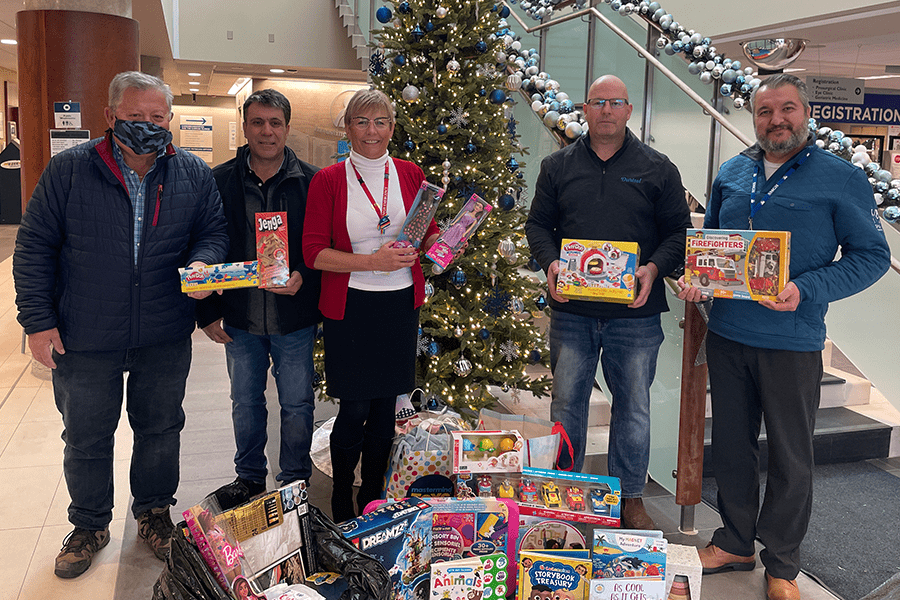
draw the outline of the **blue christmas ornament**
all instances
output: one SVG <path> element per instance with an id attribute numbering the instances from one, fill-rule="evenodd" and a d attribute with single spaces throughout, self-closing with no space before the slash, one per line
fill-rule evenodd
<path id="1" fill-rule="evenodd" d="M 560 103 L 556 101 L 551 101 L 549 104 L 549 111 L 556 112 L 558 113 L 560 108 Z"/>
<path id="2" fill-rule="evenodd" d="M 492 103 L 497 104 L 501 104 L 507 100 L 507 96 L 504 90 L 498 88 L 491 92 L 489 98 Z"/>
<path id="3" fill-rule="evenodd" d="M 400 54 L 399 54 L 394 57 L 393 61 L 396 65 L 400 66 L 404 66 L 406 63 L 406 59 L 404 55 Z"/>
<path id="4" fill-rule="evenodd" d="M 477 146 L 474 143 L 470 142 L 466 144 L 465 149 L 466 153 L 470 154 L 474 154 L 477 150 Z"/>
<path id="5" fill-rule="evenodd" d="M 544 310 L 547 306 L 548 304 L 545 296 L 541 295 L 536 299 L 535 303 L 538 309 L 540 310 Z"/>
<path id="6" fill-rule="evenodd" d="M 437 129 L 438 133 L 443 135 L 447 133 L 448 130 L 445 124 L 440 124 Z"/>
<path id="7" fill-rule="evenodd" d="M 418 328 L 418 335 L 420 336 L 424 335 L 424 330 L 420 325 Z"/>
<path id="8" fill-rule="evenodd" d="M 844 135 L 845 134 L 841 131 L 839 130 L 835 130 L 830 134 L 829 138 L 830 140 L 835 142 L 839 142 L 843 139 Z"/>
<path id="9" fill-rule="evenodd" d="M 884 209 L 883 215 L 884 219 L 890 223 L 896 223 L 900 217 L 900 207 L 896 206 L 889 206 Z"/>
<path id="10" fill-rule="evenodd" d="M 411 12 L 411 8 L 408 2 L 404 1 L 399 4 L 397 8 L 398 12 L 402 14 L 408 14 Z"/>
<path id="11" fill-rule="evenodd" d="M 556 98 L 556 92 L 552 90 L 547 90 L 544 94 L 544 98 L 547 100 L 555 100 Z"/>
<path id="12" fill-rule="evenodd" d="M 514 173 L 519 168 L 519 164 L 518 163 L 514 157 L 512 157 L 507 161 L 506 166 L 511 173 Z"/>
<path id="13" fill-rule="evenodd" d="M 479 91 L 479 96 L 483 96 L 482 97 L 486 96 L 487 93 L 485 88 L 481 88 Z"/>
<path id="14" fill-rule="evenodd" d="M 504 5 L 501 9 L 500 7 L 499 15 L 501 18 L 505 18 L 509 17 L 510 13 L 510 9 L 506 6 Z"/>
<path id="15" fill-rule="evenodd" d="M 479 332 L 479 336 L 482 340 L 486 340 L 489 339 L 490 335 L 490 331 L 486 328 L 482 328 Z"/>
<path id="16" fill-rule="evenodd" d="M 458 289 L 465 285 L 467 281 L 467 277 L 462 269 L 458 269 L 450 276 L 450 282 Z"/>
<path id="17" fill-rule="evenodd" d="M 415 145 L 413 141 L 411 140 L 407 140 L 404 144 L 404 148 L 408 151 L 414 151 L 415 149 Z"/>
<path id="18" fill-rule="evenodd" d="M 498 200 L 498 204 L 501 209 L 507 211 L 511 210 L 515 205 L 515 199 L 512 195 L 508 194 L 502 194 Z"/>
<path id="19" fill-rule="evenodd" d="M 384 24 L 389 22 L 392 18 L 392 12 L 389 8 L 385 7 L 380 7 L 376 12 L 376 17 L 379 22 Z"/>
<path id="20" fill-rule="evenodd" d="M 571 113 L 574 109 L 574 103 L 570 100 L 567 99 L 559 103 L 559 107 L 558 111 L 561 114 L 566 114 Z"/>
<path id="21" fill-rule="evenodd" d="M 732 93 L 732 85 L 727 83 L 721 85 L 720 90 L 721 95 L 726 97 L 731 95 Z"/>
<path id="22" fill-rule="evenodd" d="M 540 362 L 541 358 L 541 354 L 539 350 L 535 349 L 530 352 L 529 358 L 530 362 L 534 364 Z"/>
<path id="23" fill-rule="evenodd" d="M 480 40 L 474 46 L 477 52 L 482 53 L 486 52 L 488 48 L 488 47 L 487 43 L 482 40 Z"/>
<path id="24" fill-rule="evenodd" d="M 421 28 L 417 24 L 411 33 L 413 40 L 416 42 L 420 41 L 425 34 Z"/>
<path id="25" fill-rule="evenodd" d="M 541 270 L 540 264 L 537 259 L 532 256 L 527 263 L 527 267 L 533 272 L 537 272 Z"/>
<path id="26" fill-rule="evenodd" d="M 531 101 L 533 102 L 538 101 L 542 102 L 544 101 L 544 97 L 539 93 L 533 93 L 531 97 Z"/>
<path id="27" fill-rule="evenodd" d="M 434 25 L 432 21 L 428 21 L 425 25 L 425 31 L 429 33 L 433 31 L 435 26 Z"/>
<path id="28" fill-rule="evenodd" d="M 436 357 L 440 352 L 440 346 L 437 341 L 432 340 L 428 345 L 427 354 L 431 357 Z"/>

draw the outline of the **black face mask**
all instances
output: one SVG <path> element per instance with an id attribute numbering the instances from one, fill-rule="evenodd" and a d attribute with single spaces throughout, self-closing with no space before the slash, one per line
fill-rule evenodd
<path id="1" fill-rule="evenodd" d="M 168 130 L 151 122 L 137 121 L 131 121 L 116 119 L 113 131 L 118 139 L 138 155 L 155 154 L 168 145 L 173 139 L 172 133 Z"/>

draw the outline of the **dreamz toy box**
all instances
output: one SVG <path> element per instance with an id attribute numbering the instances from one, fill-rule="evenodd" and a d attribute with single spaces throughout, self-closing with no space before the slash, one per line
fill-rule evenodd
<path id="1" fill-rule="evenodd" d="M 185 293 L 208 290 L 227 289 L 246 287 L 259 287 L 258 264 L 256 260 L 252 261 L 216 264 L 199 267 L 178 268 L 181 281 L 181 291 Z"/>
<path id="2" fill-rule="evenodd" d="M 389 600 L 414 600 L 428 597 L 430 585 L 430 568 L 432 545 L 432 506 L 427 502 L 416 499 L 406 499 L 401 501 L 382 504 L 373 511 L 338 525 L 344 536 L 361 550 L 377 559 L 387 569 L 393 584 L 393 594 Z"/>
<path id="3" fill-rule="evenodd" d="M 637 283 L 636 272 L 639 266 L 640 254 L 639 245 L 635 242 L 599 241 L 579 239 L 563 239 L 560 254 L 561 267 L 557 279 L 557 293 L 571 299 L 622 303 L 629 304 L 633 302 L 637 294 Z"/>
<path id="4" fill-rule="evenodd" d="M 750 300 L 774 300 L 789 281 L 790 232 L 745 230 L 687 229 L 684 281 L 699 288 L 710 297 Z"/>

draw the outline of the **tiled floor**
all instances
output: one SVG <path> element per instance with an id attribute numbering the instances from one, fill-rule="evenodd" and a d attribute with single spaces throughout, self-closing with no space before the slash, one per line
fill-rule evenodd
<path id="1" fill-rule="evenodd" d="M 0 600 L 66 599 L 70 600 L 147 599 L 163 565 L 136 538 L 136 524 L 127 512 L 130 498 L 127 485 L 130 432 L 126 424 L 118 429 L 116 453 L 116 500 L 111 543 L 97 555 L 94 567 L 76 580 L 60 580 L 52 574 L 53 559 L 70 527 L 66 520 L 67 493 L 61 467 L 62 449 L 60 418 L 54 406 L 50 383 L 33 375 L 29 357 L 21 352 L 21 330 L 15 320 L 10 258 L 0 262 L 0 481 L 0 547 L 7 549 L 0 565 Z M 223 350 L 198 333 L 194 337 L 194 357 L 185 404 L 187 423 L 182 440 L 182 479 L 174 515 L 197 502 L 210 491 L 233 478 L 233 442 Z M 657 485 L 649 483 L 646 502 L 651 515 L 671 542 L 703 546 L 718 523 L 718 516 L 706 506 L 697 506 L 695 523 L 700 533 L 691 537 L 677 532 L 680 510 L 671 495 Z M 702 600 L 739 600 L 764 597 L 762 567 L 751 573 L 723 574 L 703 579 Z M 312 503 L 327 509 L 331 481 L 316 471 L 312 483 Z M 513 410 L 546 416 L 546 400 L 525 399 L 508 407 Z M 835 598 L 804 576 L 799 583 L 805 599 L 812 600 Z M 336 412 L 333 404 L 318 403 L 316 421 L 325 420 Z M 602 427 L 590 431 L 593 451 L 606 444 Z M 605 473 L 605 465 L 598 455 L 588 462 L 588 472 Z M 270 422 L 270 447 L 277 431 Z"/>

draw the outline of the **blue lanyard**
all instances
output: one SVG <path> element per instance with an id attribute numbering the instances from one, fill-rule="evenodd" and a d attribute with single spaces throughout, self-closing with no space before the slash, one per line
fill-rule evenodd
<path id="1" fill-rule="evenodd" d="M 785 181 L 792 174 L 808 159 L 812 152 L 810 149 L 786 171 L 782 177 L 761 199 L 758 203 L 756 199 L 758 182 L 758 176 L 760 172 L 760 166 L 757 164 L 754 171 L 750 196 L 750 212 L 749 223 L 750 229 L 753 229 L 753 218 L 758 211 Z"/>

